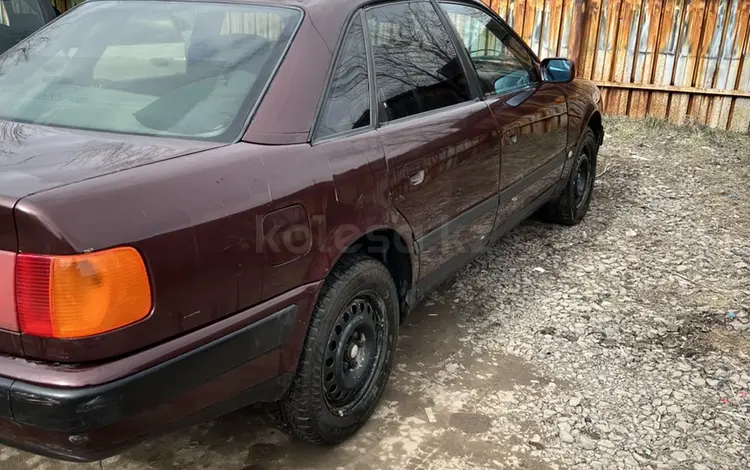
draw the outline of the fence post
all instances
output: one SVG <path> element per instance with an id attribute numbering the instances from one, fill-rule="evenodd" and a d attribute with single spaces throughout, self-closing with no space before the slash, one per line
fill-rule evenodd
<path id="1" fill-rule="evenodd" d="M 578 76 L 585 76 L 583 73 L 584 65 L 581 61 L 581 54 L 583 47 L 585 28 L 587 23 L 586 18 L 588 14 L 588 7 L 587 9 L 588 0 L 574 0 L 573 16 L 571 20 L 570 40 L 569 53 L 569 57 L 575 62 Z"/>

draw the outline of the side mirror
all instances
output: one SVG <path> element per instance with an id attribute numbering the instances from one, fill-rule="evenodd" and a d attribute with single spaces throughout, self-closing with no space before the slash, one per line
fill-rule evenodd
<path id="1" fill-rule="evenodd" d="M 576 72 L 575 63 L 571 60 L 564 58 L 546 58 L 541 63 L 542 81 L 550 83 L 566 83 L 571 81 L 575 78 Z"/>

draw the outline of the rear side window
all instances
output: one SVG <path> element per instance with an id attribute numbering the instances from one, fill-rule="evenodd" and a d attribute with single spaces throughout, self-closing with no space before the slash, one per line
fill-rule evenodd
<path id="1" fill-rule="evenodd" d="M 446 30 L 433 6 L 428 1 L 387 5 L 370 9 L 367 14 L 369 31 L 372 43 L 380 120 L 390 121 L 468 101 L 472 98 L 469 85 L 456 51 Z"/>
<path id="2" fill-rule="evenodd" d="M 327 96 L 325 100 L 317 132 L 317 137 L 321 138 L 336 134 L 370 126 L 370 90 L 368 78 L 368 69 L 364 31 L 361 19 L 358 15 L 350 26 L 343 43 L 335 66 Z"/>

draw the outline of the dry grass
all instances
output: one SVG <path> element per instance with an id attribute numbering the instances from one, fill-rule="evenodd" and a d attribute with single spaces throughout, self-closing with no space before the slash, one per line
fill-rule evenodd
<path id="1" fill-rule="evenodd" d="M 747 335 L 743 335 L 736 331 L 720 329 L 714 329 L 707 334 L 706 339 L 708 345 L 720 351 L 725 354 L 729 354 L 737 358 L 746 363 L 750 362 L 750 339 Z"/>

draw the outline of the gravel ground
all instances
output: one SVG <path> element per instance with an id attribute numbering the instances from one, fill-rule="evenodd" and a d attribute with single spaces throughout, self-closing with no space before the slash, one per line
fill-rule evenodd
<path id="1" fill-rule="evenodd" d="M 294 441 L 270 427 L 263 416 L 250 409 L 147 442 L 121 456 L 91 466 L 113 469 L 211 468 L 257 470 L 277 468 L 365 469 L 602 468 L 736 469 L 750 466 L 750 137 L 689 128 L 678 129 L 653 121 L 634 123 L 610 118 L 599 164 L 600 177 L 589 217 L 578 227 L 564 228 L 531 221 L 520 227 L 431 296 L 402 329 L 397 364 L 382 405 L 359 435 L 335 449 L 310 446 Z M 56 469 L 73 467 L 0 447 L 0 466 L 5 469 Z"/>
<path id="2" fill-rule="evenodd" d="M 595 203 L 585 223 L 570 230 L 528 223 L 462 274 L 451 290 L 455 303 L 471 305 L 466 324 L 478 356 L 484 351 L 501 351 L 524 359 L 548 377 L 551 383 L 526 388 L 496 421 L 498 428 L 513 429 L 514 423 L 534 423 L 526 430 L 517 426 L 532 454 L 545 462 L 563 467 L 616 468 L 750 468 L 750 136 L 724 134 L 691 128 L 678 129 L 649 121 L 637 124 L 619 120 L 608 120 Z"/>

